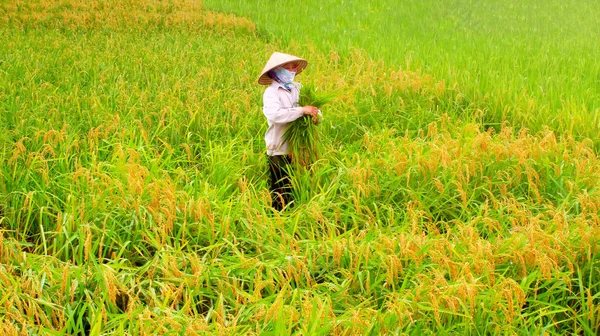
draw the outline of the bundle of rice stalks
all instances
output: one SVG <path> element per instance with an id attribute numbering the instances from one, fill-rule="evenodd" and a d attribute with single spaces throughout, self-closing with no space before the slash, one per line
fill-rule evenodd
<path id="1" fill-rule="evenodd" d="M 288 149 L 294 163 L 304 167 L 307 167 L 319 158 L 319 152 L 318 147 L 320 146 L 318 129 L 316 127 L 322 117 L 321 111 L 318 116 L 313 117 L 306 115 L 294 121 L 288 126 L 283 135 L 283 140 L 288 142 Z M 315 106 L 320 110 L 322 106 L 330 102 L 336 96 L 332 93 L 320 93 L 317 88 L 311 85 L 305 85 L 300 89 L 299 106 Z"/>

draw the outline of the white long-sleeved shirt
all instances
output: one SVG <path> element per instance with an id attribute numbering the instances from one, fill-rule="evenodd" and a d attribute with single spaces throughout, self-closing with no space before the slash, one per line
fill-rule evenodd
<path id="1" fill-rule="evenodd" d="M 291 91 L 287 89 L 280 83 L 274 81 L 265 91 L 263 97 L 263 112 L 267 119 L 268 123 L 268 128 L 265 134 L 265 139 L 267 151 L 267 155 L 271 156 L 278 155 L 284 155 L 288 154 L 288 143 L 282 141 L 282 137 L 285 130 L 289 123 L 303 116 L 302 107 L 298 106 L 299 95 L 301 85 L 295 82 Z"/>

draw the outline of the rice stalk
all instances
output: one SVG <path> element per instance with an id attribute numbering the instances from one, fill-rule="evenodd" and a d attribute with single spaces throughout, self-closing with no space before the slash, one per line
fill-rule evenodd
<path id="1" fill-rule="evenodd" d="M 283 141 L 288 143 L 289 152 L 292 157 L 292 162 L 302 167 L 307 167 L 319 159 L 319 148 L 320 146 L 318 125 L 322 119 L 322 115 L 320 112 L 319 115 L 314 117 L 305 115 L 291 123 L 286 129 L 283 135 Z M 320 110 L 324 105 L 332 101 L 335 96 L 335 93 L 322 93 L 314 85 L 305 85 L 300 89 L 299 106 L 315 106 Z"/>

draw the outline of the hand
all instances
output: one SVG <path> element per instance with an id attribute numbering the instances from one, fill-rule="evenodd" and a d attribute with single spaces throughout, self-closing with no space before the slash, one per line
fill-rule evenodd
<path id="1" fill-rule="evenodd" d="M 313 106 L 303 106 L 302 108 L 303 114 L 307 115 L 311 115 L 313 117 L 317 117 L 318 112 L 318 108 Z"/>

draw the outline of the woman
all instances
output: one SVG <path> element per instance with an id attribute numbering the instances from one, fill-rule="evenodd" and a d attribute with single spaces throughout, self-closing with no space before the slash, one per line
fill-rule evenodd
<path id="1" fill-rule="evenodd" d="M 280 211 L 293 200 L 291 194 L 292 188 L 288 171 L 290 163 L 290 157 L 288 151 L 288 144 L 282 140 L 283 134 L 289 123 L 305 115 L 317 116 L 318 108 L 311 106 L 298 106 L 300 84 L 294 81 L 295 75 L 301 73 L 307 65 L 307 61 L 301 58 L 283 53 L 275 52 L 270 58 L 258 79 L 258 84 L 269 85 L 263 94 L 263 112 L 268 122 L 268 128 L 265 135 L 270 177 L 270 186 L 273 208 Z"/>

